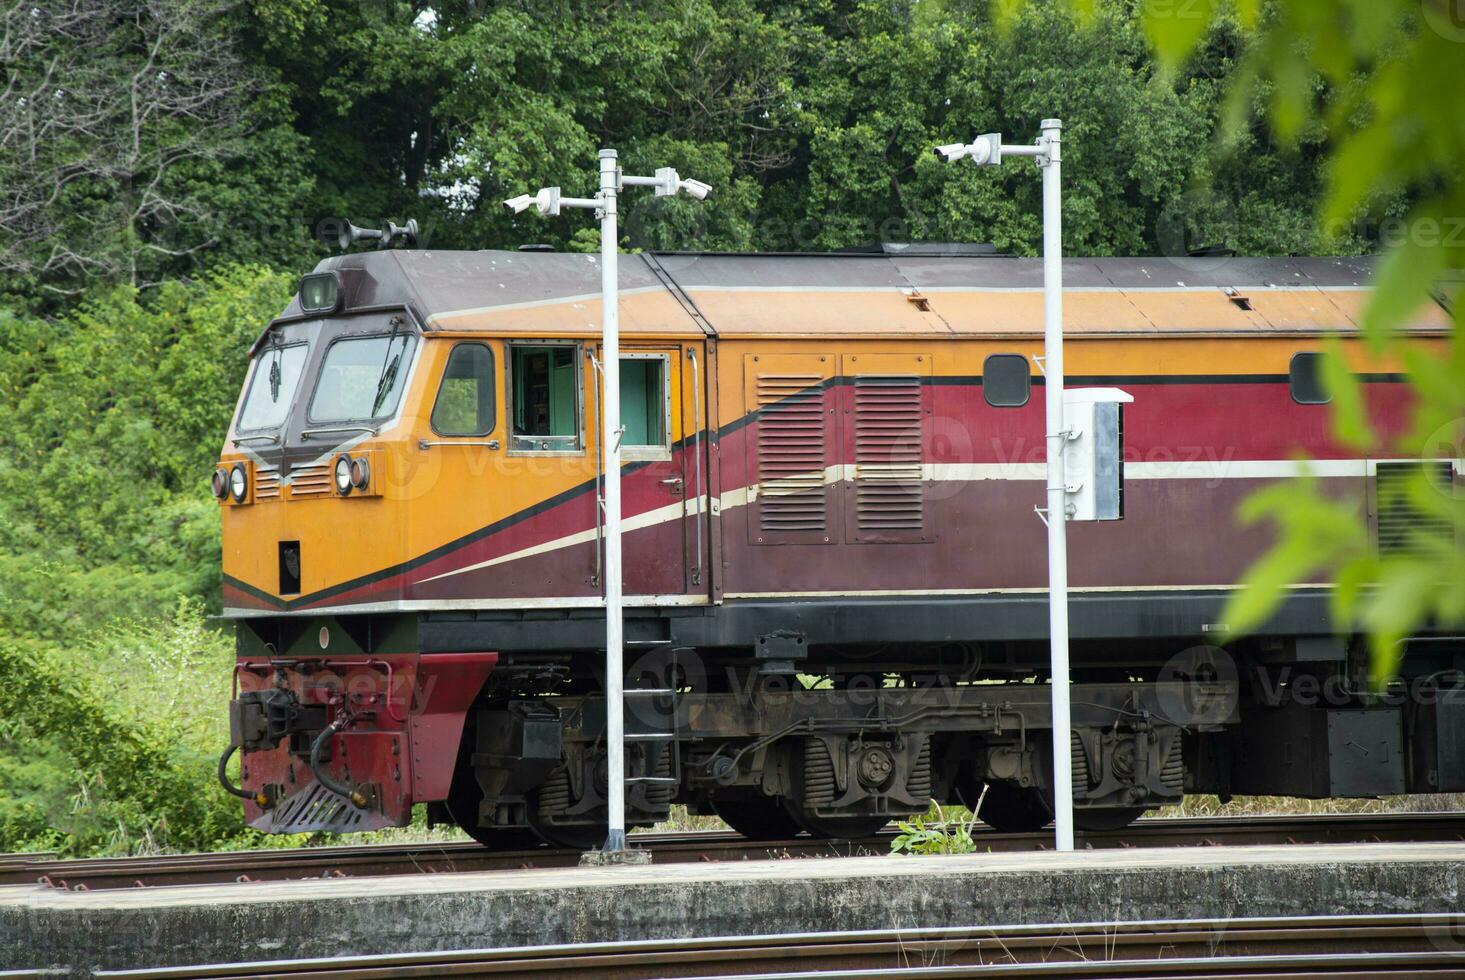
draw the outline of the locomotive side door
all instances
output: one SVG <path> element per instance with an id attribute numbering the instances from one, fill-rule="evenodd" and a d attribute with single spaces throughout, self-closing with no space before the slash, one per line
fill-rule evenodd
<path id="1" fill-rule="evenodd" d="M 692 360 L 678 344 L 623 345 L 620 365 L 622 441 L 623 549 L 624 591 L 627 596 L 686 595 L 691 588 L 703 592 L 701 571 L 693 575 L 692 547 L 697 529 L 699 492 L 693 472 L 706 477 L 692 454 L 701 450 L 695 438 L 689 448 L 686 437 L 699 431 L 695 417 L 693 384 L 687 364 Z"/>

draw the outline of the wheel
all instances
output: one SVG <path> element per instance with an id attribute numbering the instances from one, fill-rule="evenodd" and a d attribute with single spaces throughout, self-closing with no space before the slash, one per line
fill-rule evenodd
<path id="1" fill-rule="evenodd" d="M 787 815 L 812 836 L 830 839 L 856 839 L 872 836 L 883 828 L 889 821 L 888 817 L 875 815 L 821 816 L 808 812 L 792 800 L 784 798 L 784 808 Z"/>
<path id="2" fill-rule="evenodd" d="M 608 834 L 608 825 L 604 823 L 568 824 L 552 824 L 540 818 L 536 800 L 531 796 L 527 813 L 527 821 L 535 834 L 546 843 L 555 847 L 583 851 L 599 849 L 604 845 Z"/>
<path id="3" fill-rule="evenodd" d="M 748 795 L 712 800 L 716 814 L 733 829 L 748 839 L 756 841 L 784 840 L 797 836 L 803 828 L 774 798 Z"/>
<path id="4" fill-rule="evenodd" d="M 483 794 L 471 774 L 461 779 L 456 772 L 449 795 L 444 805 L 454 823 L 478 843 L 493 851 L 511 851 L 532 849 L 541 846 L 541 840 L 528 829 L 503 829 L 480 826 L 478 822 L 479 805 Z"/>
<path id="5" fill-rule="evenodd" d="M 604 819 L 583 823 L 560 824 L 551 822 L 542 814 L 542 803 L 547 803 L 550 811 L 561 811 L 569 805 L 571 798 L 571 786 L 567 770 L 563 766 L 553 771 L 545 782 L 527 796 L 526 821 L 535 834 L 552 846 L 585 851 L 599 848 L 605 843 L 608 833 L 608 824 Z"/>
<path id="6" fill-rule="evenodd" d="M 1115 831 L 1129 826 L 1146 811 L 1142 806 L 1133 808 L 1109 808 L 1075 809 L 1074 814 L 1074 824 L 1077 829 L 1092 832 Z"/>
<path id="7" fill-rule="evenodd" d="M 1052 822 L 1053 816 L 1048 802 L 1038 790 L 1020 788 L 1007 783 L 995 782 L 988 785 L 976 815 L 987 825 L 1001 833 L 1031 833 L 1042 829 Z"/>

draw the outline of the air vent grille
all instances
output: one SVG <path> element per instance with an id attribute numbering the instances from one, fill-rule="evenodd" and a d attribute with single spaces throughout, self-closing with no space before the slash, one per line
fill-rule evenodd
<path id="1" fill-rule="evenodd" d="M 824 531 L 827 527 L 827 498 L 824 475 L 827 444 L 822 378 L 814 374 L 760 374 L 756 381 L 756 401 L 760 414 L 757 437 L 757 473 L 760 499 L 759 520 L 762 531 Z"/>
<path id="2" fill-rule="evenodd" d="M 329 467 L 324 464 L 294 467 L 291 471 L 290 494 L 292 498 L 330 494 L 332 488 Z"/>
<path id="3" fill-rule="evenodd" d="M 1429 539 L 1448 540 L 1453 536 L 1453 529 L 1449 521 L 1441 517 L 1420 512 L 1411 502 L 1409 485 L 1421 472 L 1445 494 L 1449 494 L 1452 477 L 1451 463 L 1443 461 L 1378 463 L 1376 474 L 1377 524 L 1377 547 L 1381 555 L 1417 554 L 1422 550 Z"/>
<path id="4" fill-rule="evenodd" d="M 277 468 L 261 465 L 256 465 L 254 473 L 255 484 L 254 491 L 254 497 L 256 501 L 271 500 L 280 498 L 279 474 Z"/>
<path id="5" fill-rule="evenodd" d="M 920 532 L 924 525 L 921 422 L 923 410 L 921 378 L 913 376 L 862 376 L 855 378 L 855 482 L 857 527 L 862 536 L 867 532 Z"/>

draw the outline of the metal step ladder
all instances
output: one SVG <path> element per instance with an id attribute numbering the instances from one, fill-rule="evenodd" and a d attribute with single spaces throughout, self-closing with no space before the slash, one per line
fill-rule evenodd
<path id="1" fill-rule="evenodd" d="M 647 759 L 647 775 L 625 777 L 625 786 L 663 786 L 674 787 L 680 784 L 680 756 L 676 730 L 679 702 L 674 684 L 676 676 L 676 649 L 672 647 L 670 640 L 625 640 L 623 646 L 628 650 L 644 651 L 665 648 L 669 656 L 660 673 L 660 686 L 642 687 L 629 682 L 623 686 L 623 695 L 626 717 L 645 722 L 645 713 L 634 708 L 656 698 L 668 698 L 666 713 L 667 729 L 652 731 L 631 731 L 628 723 L 624 736 L 625 743 L 661 743 L 669 745 L 670 755 L 669 776 L 654 775 L 656 767 Z"/>

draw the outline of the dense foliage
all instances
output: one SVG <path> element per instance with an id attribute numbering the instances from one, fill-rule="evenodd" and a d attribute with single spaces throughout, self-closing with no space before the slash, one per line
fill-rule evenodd
<path id="1" fill-rule="evenodd" d="M 1232 16 L 1216 24 L 1182 68 L 1160 74 L 1132 0 L 1101 3 L 1082 28 L 1063 0 L 1034 3 L 1007 25 L 995 22 L 986 0 L 655 0 L 612 4 L 571 0 L 416 0 L 66 0 L 41 17 L 30 3 L 12 5 L 7 26 L 12 90 L 26 96 L 0 108 L 0 259 L 22 301 L 47 304 L 115 283 L 144 286 L 234 260 L 298 269 L 323 251 L 311 242 L 345 214 L 359 223 L 416 216 L 431 247 L 511 247 L 527 241 L 585 245 L 591 216 L 550 221 L 502 214 L 500 199 L 548 183 L 588 192 L 597 146 L 616 146 L 629 170 L 670 164 L 715 186 L 716 207 L 643 197 L 628 201 L 627 240 L 638 246 L 823 250 L 884 240 L 985 240 L 1027 254 L 1038 246 L 1037 183 L 1013 167 L 1001 173 L 942 170 L 928 147 L 970 133 L 996 130 L 1026 140 L 1045 115 L 1066 119 L 1066 248 L 1073 254 L 1179 254 L 1202 244 L 1277 254 L 1316 252 L 1326 246 L 1313 219 L 1324 184 L 1323 148 L 1343 119 L 1299 125 L 1280 143 L 1261 125 L 1236 127 L 1225 155 L 1210 153 L 1247 33 Z M 1377 238 L 1377 227 L 1348 228 L 1325 247 L 1357 252 Z M 1328 104 L 1350 87 L 1303 79 Z M 138 79 L 146 79 L 147 112 L 129 109 Z M 1398 212 L 1400 200 L 1374 201 L 1376 214 Z"/>
<path id="2" fill-rule="evenodd" d="M 593 246 L 591 218 L 506 217 L 498 200 L 549 183 L 588 193 L 597 147 L 616 146 L 629 171 L 671 165 L 715 186 L 711 207 L 641 196 L 629 200 L 624 226 L 631 247 L 822 250 L 886 240 L 985 240 L 1026 255 L 1039 247 L 1038 182 L 1016 169 L 941 168 L 928 148 L 988 130 L 1026 140 L 1047 115 L 1065 119 L 1065 248 L 1072 254 L 1182 254 L 1205 245 L 1268 254 L 1371 251 L 1399 217 L 1461 215 L 1462 128 L 1450 93 L 1460 91 L 1465 41 L 1428 20 L 1436 0 L 844 0 L 61 0 L 0 3 L 0 272 L 0 763 L 0 850 L 53 846 L 79 851 L 205 846 L 234 839 L 238 818 L 211 783 L 230 642 L 203 619 L 217 601 L 218 515 L 204 484 L 239 389 L 245 349 L 345 214 L 360 224 L 417 217 L 425 247 Z M 1457 255 L 1410 233 L 1380 310 L 1404 310 Z M 1430 420 L 1464 417 L 1465 352 L 1446 365 L 1424 365 Z M 1324 554 L 1304 535 L 1257 579 Z M 1315 501 L 1289 496 L 1258 515 L 1316 514 Z M 1395 316 L 1373 322 L 1381 346 Z M 1355 417 L 1349 437 L 1362 446 L 1368 434 Z M 1356 558 L 1335 541 L 1328 560 Z"/>

